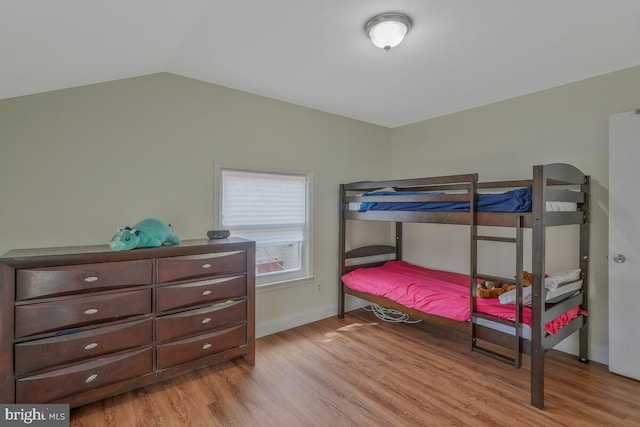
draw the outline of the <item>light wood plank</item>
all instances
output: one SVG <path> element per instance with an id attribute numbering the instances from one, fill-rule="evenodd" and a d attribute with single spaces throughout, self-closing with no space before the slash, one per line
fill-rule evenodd
<path id="1" fill-rule="evenodd" d="M 605 366 L 596 363 L 582 364 L 573 356 L 553 351 L 546 354 L 545 410 L 541 411 L 529 405 L 529 356 L 523 358 L 523 368 L 518 369 L 469 350 L 466 338 L 438 328 L 384 323 L 369 313 L 360 310 L 346 314 L 344 319 L 331 318 L 262 338 L 257 341 L 256 366 L 251 366 L 241 359 L 198 371 L 72 410 L 71 426 L 315 426 L 430 426 L 453 425 L 476 426 L 554 426 L 595 425 L 640 426 L 640 382 L 610 373 Z"/>

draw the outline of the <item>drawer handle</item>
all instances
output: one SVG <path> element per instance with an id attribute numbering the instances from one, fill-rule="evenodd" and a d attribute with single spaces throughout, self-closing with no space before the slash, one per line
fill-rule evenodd
<path id="1" fill-rule="evenodd" d="M 98 375 L 99 374 L 95 373 L 90 375 L 86 378 L 85 383 L 89 383 L 97 379 Z"/>
<path id="2" fill-rule="evenodd" d="M 89 350 L 94 349 L 97 347 L 98 347 L 98 343 L 94 343 L 96 342 L 88 344 L 84 347 L 85 350 Z"/>
<path id="3" fill-rule="evenodd" d="M 202 292 L 202 295 L 205 296 L 209 295 L 213 292 L 210 290 L 206 290 Z"/>
<path id="4" fill-rule="evenodd" d="M 90 309 L 88 309 L 84 311 L 84 314 L 90 315 L 92 314 L 96 314 L 98 311 L 98 309 L 92 308 Z"/>
<path id="5" fill-rule="evenodd" d="M 209 317 L 205 318 L 200 322 L 203 324 L 205 324 L 211 321 L 211 318 L 207 318 Z"/>
<path id="6" fill-rule="evenodd" d="M 202 348 L 202 349 L 206 350 L 210 348 L 212 345 L 209 343 L 207 343 L 203 345 Z"/>
<path id="7" fill-rule="evenodd" d="M 98 280 L 98 277 L 94 276 L 89 276 L 84 279 L 85 282 L 90 282 L 88 283 L 94 282 Z"/>
<path id="8" fill-rule="evenodd" d="M 204 269 L 208 269 L 212 267 L 212 265 L 207 263 L 205 264 L 203 264 L 202 267 Z"/>

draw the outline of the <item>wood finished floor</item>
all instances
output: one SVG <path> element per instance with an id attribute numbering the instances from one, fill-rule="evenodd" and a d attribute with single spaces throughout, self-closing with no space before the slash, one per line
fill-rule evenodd
<path id="1" fill-rule="evenodd" d="M 529 406 L 529 361 L 526 357 L 520 370 L 471 351 L 466 339 L 439 329 L 383 323 L 369 313 L 360 310 L 346 315 L 345 319 L 330 318 L 257 340 L 256 366 L 249 366 L 242 358 L 71 410 L 71 426 L 170 426 L 522 426 L 640 426 L 640 382 L 609 373 L 606 367 L 596 363 L 582 364 L 575 357 L 554 351 L 547 353 L 545 409 L 541 411 Z"/>

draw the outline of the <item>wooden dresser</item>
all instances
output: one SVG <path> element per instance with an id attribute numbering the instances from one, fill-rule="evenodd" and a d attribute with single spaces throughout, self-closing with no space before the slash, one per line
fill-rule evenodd
<path id="1" fill-rule="evenodd" d="M 119 252 L 111 252 L 108 245 L 9 251 L 0 260 L 0 403 L 67 403 L 74 407 L 199 368 L 242 356 L 252 365 L 255 361 L 255 242 L 230 237 L 222 240 L 200 240 L 184 241 L 179 245 Z"/>

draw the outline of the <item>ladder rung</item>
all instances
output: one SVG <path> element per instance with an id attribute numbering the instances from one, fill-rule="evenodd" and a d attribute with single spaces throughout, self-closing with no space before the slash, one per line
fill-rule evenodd
<path id="1" fill-rule="evenodd" d="M 480 347 L 475 344 L 472 349 L 474 351 L 488 356 L 501 361 L 517 366 L 517 362 L 516 359 L 509 357 L 489 349 Z"/>
<path id="2" fill-rule="evenodd" d="M 507 278 L 496 276 L 487 275 L 481 274 L 477 274 L 473 277 L 476 279 L 480 279 L 490 281 L 515 285 L 517 284 L 516 280 L 512 278 Z"/>
<path id="3" fill-rule="evenodd" d="M 476 240 L 491 241 L 498 242 L 517 243 L 517 239 L 515 238 L 508 237 L 488 236 L 482 236 L 478 235 L 477 237 L 476 235 Z"/>

